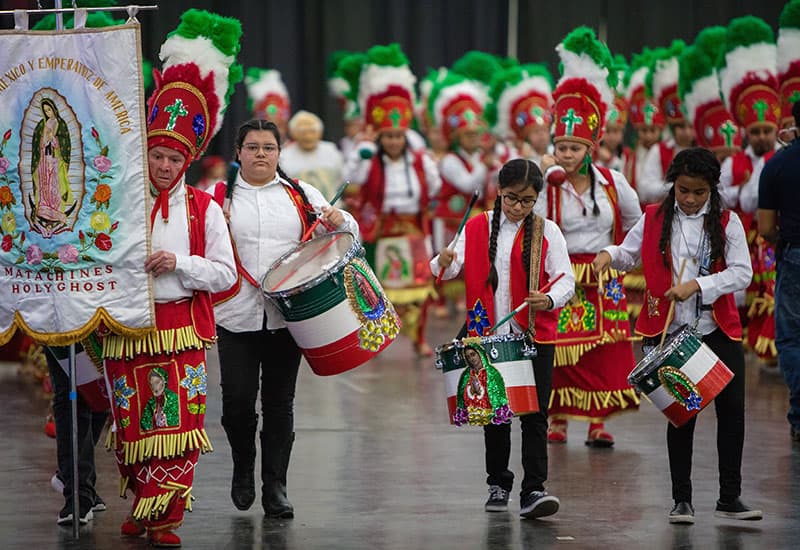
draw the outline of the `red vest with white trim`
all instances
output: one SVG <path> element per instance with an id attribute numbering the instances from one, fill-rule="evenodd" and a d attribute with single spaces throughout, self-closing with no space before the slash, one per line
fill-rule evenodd
<path id="1" fill-rule="evenodd" d="M 465 245 L 464 274 L 466 290 L 466 301 L 468 309 L 474 310 L 476 304 L 479 300 L 486 313 L 491 328 L 497 320 L 494 310 L 494 293 L 487 281 L 490 270 L 488 253 L 489 247 L 489 224 L 488 211 L 469 219 L 465 226 Z M 523 260 L 524 224 L 522 224 L 516 234 L 511 254 L 510 284 L 511 304 L 508 308 L 513 308 L 521 304 L 529 294 L 529 286 L 528 277 Z M 555 343 L 558 310 L 537 310 L 535 318 L 535 343 Z M 548 249 L 548 240 L 543 237 L 541 255 L 539 265 L 539 288 L 548 283 L 549 278 L 544 268 Z M 520 326 L 528 328 L 529 314 L 527 309 L 524 309 L 513 318 Z M 469 336 L 480 335 L 474 330 L 469 330 Z M 469 315 L 467 321 L 469 328 Z"/>
<path id="2" fill-rule="evenodd" d="M 665 296 L 666 291 L 673 286 L 672 277 L 672 258 L 670 252 L 667 257 L 668 265 L 664 265 L 659 245 L 663 223 L 663 214 L 658 213 L 659 203 L 646 206 L 642 250 L 642 264 L 647 290 L 646 302 L 637 321 L 635 330 L 639 334 L 650 337 L 659 335 L 664 331 L 670 302 Z M 734 340 L 740 340 L 742 336 L 742 328 L 733 293 L 720 296 L 712 305 L 712 315 L 715 321 L 727 336 Z M 728 210 L 723 210 L 721 220 L 724 233 L 732 213 Z M 712 266 L 712 274 L 725 269 L 724 259 L 718 259 Z"/>
<path id="3" fill-rule="evenodd" d="M 189 232 L 189 255 L 204 257 L 206 248 L 205 233 L 205 227 L 206 213 L 213 197 L 207 193 L 187 186 L 187 204 Z M 216 331 L 211 293 L 206 291 L 194 290 L 191 305 L 191 315 L 195 333 L 202 340 L 210 343 L 216 339 Z"/>

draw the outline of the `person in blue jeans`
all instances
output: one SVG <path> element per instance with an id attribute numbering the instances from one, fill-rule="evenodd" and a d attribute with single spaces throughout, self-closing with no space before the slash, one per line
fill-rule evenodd
<path id="1" fill-rule="evenodd" d="M 765 165 L 759 180 L 758 215 L 758 231 L 769 242 L 776 242 L 777 275 L 775 291 L 775 307 L 776 343 L 779 365 L 789 390 L 789 411 L 787 416 L 790 426 L 790 433 L 792 441 L 800 443 L 800 131 L 800 101 L 793 103 L 792 114 L 796 125 L 782 132 L 792 140 L 790 144 L 776 154 Z"/>

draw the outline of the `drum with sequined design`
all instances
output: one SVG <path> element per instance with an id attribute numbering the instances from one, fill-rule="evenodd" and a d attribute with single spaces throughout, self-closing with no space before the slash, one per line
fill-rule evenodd
<path id="1" fill-rule="evenodd" d="M 662 348 L 655 347 L 639 362 L 628 378 L 628 382 L 639 389 L 669 420 L 676 427 L 682 426 L 712 402 L 732 379 L 734 375 L 710 348 L 700 340 L 692 328 L 685 325 L 669 337 Z"/>
<path id="2" fill-rule="evenodd" d="M 323 376 L 341 373 L 361 365 L 385 349 L 396 337 L 399 332 L 400 321 L 371 268 L 363 258 L 363 249 L 350 232 L 332 232 L 302 243 L 296 248 L 278 259 L 268 270 L 262 282 L 262 291 L 282 313 L 288 329 L 314 372 Z"/>
<path id="3" fill-rule="evenodd" d="M 508 423 L 512 417 L 540 411 L 532 362 L 537 350 L 527 336 L 520 334 L 508 334 L 479 337 L 469 337 L 453 341 L 436 348 L 435 366 L 445 374 L 445 388 L 450 422 L 457 425 L 466 424 L 477 425 Z M 478 346 L 484 353 L 474 355 L 467 350 Z M 477 361 L 482 358 L 483 365 Z"/>

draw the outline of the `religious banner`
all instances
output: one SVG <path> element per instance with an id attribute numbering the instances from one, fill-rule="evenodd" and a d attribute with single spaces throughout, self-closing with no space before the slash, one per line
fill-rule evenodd
<path id="1" fill-rule="evenodd" d="M 7 342 L 18 328 L 47 344 L 64 345 L 84 338 L 102 322 L 116 333 L 133 336 L 149 331 L 154 323 L 152 284 L 143 267 L 150 248 L 144 105 L 139 24 L 135 23 L 111 27 L 54 32 L 0 31 L 0 266 L 0 344 Z"/>

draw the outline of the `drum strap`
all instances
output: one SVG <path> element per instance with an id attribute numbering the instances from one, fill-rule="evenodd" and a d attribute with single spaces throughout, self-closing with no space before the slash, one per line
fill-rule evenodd
<path id="1" fill-rule="evenodd" d="M 544 218 L 534 213 L 529 272 L 529 289 L 536 289 L 540 288 L 539 279 L 544 229 Z M 529 316 L 528 327 L 532 340 L 535 335 L 535 310 L 529 307 Z"/>

